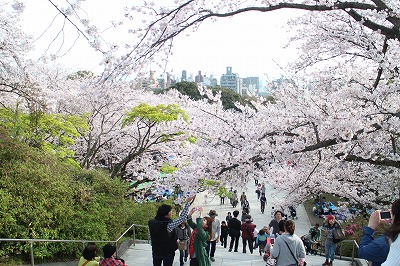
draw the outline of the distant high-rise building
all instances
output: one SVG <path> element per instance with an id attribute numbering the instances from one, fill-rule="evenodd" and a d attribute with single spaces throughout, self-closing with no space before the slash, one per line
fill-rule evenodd
<path id="1" fill-rule="evenodd" d="M 204 78 L 202 74 L 201 75 L 201 71 L 199 71 L 197 76 L 195 77 L 195 81 L 196 83 L 200 83 L 204 82 Z"/>
<path id="2" fill-rule="evenodd" d="M 181 77 L 181 81 L 187 81 L 187 74 L 186 70 L 183 70 L 182 73 Z"/>
<path id="3" fill-rule="evenodd" d="M 259 95 L 260 85 L 259 77 L 248 77 L 242 79 L 242 92 L 248 95 Z M 243 91 L 246 90 L 246 93 Z"/>
<path id="4" fill-rule="evenodd" d="M 147 78 L 141 78 L 137 80 L 136 87 L 138 89 L 152 90 L 159 89 L 159 83 L 155 77 L 154 78 L 155 71 L 150 70 L 149 77 Z"/>
<path id="5" fill-rule="evenodd" d="M 203 85 L 208 86 L 214 87 L 218 85 L 217 83 L 217 79 L 212 75 L 208 76 L 204 75 L 204 80 Z"/>
<path id="6" fill-rule="evenodd" d="M 242 95 L 241 84 L 241 80 L 238 73 L 232 73 L 232 67 L 227 67 L 226 70 L 226 74 L 223 74 L 221 77 L 220 82 L 220 86 L 223 87 L 231 89 L 237 93 L 241 95 Z"/>

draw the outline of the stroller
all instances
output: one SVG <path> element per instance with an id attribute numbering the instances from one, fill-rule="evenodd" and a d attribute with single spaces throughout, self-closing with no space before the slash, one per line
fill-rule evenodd
<path id="1" fill-rule="evenodd" d="M 293 219 L 298 219 L 296 210 L 294 206 L 290 206 L 288 207 L 289 209 L 290 214 L 289 217 L 291 217 Z"/>

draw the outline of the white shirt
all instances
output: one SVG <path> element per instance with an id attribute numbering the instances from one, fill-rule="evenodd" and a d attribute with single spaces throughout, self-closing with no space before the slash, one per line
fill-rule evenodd
<path id="1" fill-rule="evenodd" d="M 400 236 L 398 236 L 396 240 L 390 245 L 390 250 L 389 252 L 386 261 L 380 266 L 391 266 L 400 265 Z"/>
<path id="2" fill-rule="evenodd" d="M 218 218 L 214 218 L 216 219 L 212 222 L 212 232 L 211 241 L 215 241 L 220 235 L 221 229 L 221 224 L 219 219 Z"/>

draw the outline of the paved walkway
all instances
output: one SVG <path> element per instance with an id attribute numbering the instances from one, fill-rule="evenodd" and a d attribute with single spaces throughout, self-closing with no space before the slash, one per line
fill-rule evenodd
<path id="1" fill-rule="evenodd" d="M 274 189 L 268 185 L 266 186 L 267 204 L 264 215 L 261 213 L 256 193 L 255 192 L 256 187 L 254 182 L 250 182 L 245 188 L 236 188 L 239 195 L 245 191 L 250 204 L 250 213 L 258 229 L 262 228 L 264 225 L 268 225 L 271 219 L 271 207 L 275 205 L 276 200 L 268 196 Z M 215 262 L 212 262 L 212 265 L 223 265 L 229 266 L 233 265 L 256 266 L 266 266 L 261 257 L 256 251 L 252 254 L 248 253 L 245 254 L 240 252 L 237 253 L 231 252 L 217 244 L 217 249 L 215 255 Z M 151 246 L 148 244 L 136 244 L 136 246 L 131 246 L 123 256 L 129 266 L 152 266 Z M 202 193 L 197 196 L 195 201 L 192 206 L 202 206 L 204 209 L 204 213 L 208 213 L 212 209 L 216 210 L 221 221 L 225 220 L 226 215 L 228 211 L 233 212 L 234 208 L 229 204 L 229 200 L 225 200 L 225 204 L 221 206 L 219 197 L 208 197 L 206 193 Z M 297 208 L 297 214 L 298 218 L 295 222 L 296 226 L 296 234 L 300 236 L 308 232 L 311 224 L 302 205 Z M 320 256 L 307 256 L 306 260 L 309 266 L 320 265 L 326 260 Z M 349 261 L 335 260 L 335 266 L 352 265 Z M 179 266 L 179 253 L 177 250 L 175 258 L 174 266 Z M 241 251 L 241 242 L 239 245 L 239 251 Z M 240 203 L 237 209 L 240 211 Z M 228 236 L 228 244 L 230 240 Z M 185 265 L 189 265 L 188 261 Z"/>

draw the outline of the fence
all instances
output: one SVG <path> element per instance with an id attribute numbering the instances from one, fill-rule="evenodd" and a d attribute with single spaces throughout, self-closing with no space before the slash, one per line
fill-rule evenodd
<path id="1" fill-rule="evenodd" d="M 58 242 L 65 243 L 69 242 L 78 243 L 82 243 L 83 249 L 82 247 L 82 251 L 84 249 L 86 244 L 89 243 L 114 243 L 117 248 L 117 256 L 118 254 L 118 243 L 131 229 L 133 232 L 132 236 L 133 240 L 133 245 L 135 245 L 136 239 L 135 229 L 139 227 L 143 227 L 147 228 L 147 230 L 149 230 L 147 226 L 142 225 L 132 224 L 120 237 L 115 240 L 111 240 L 107 241 L 103 240 L 61 240 L 39 239 L 12 239 L 0 238 L 0 242 L 25 242 L 29 243 L 30 249 L 30 253 L 31 265 L 34 266 L 34 249 L 33 244 L 37 242 Z M 149 235 L 149 231 L 148 231 L 148 235 Z"/>
<path id="2" fill-rule="evenodd" d="M 354 240 L 344 240 L 340 243 L 352 243 L 352 254 L 351 261 L 352 265 L 354 264 L 355 260 L 355 253 L 356 249 L 355 249 L 357 246 L 357 250 L 359 248 L 358 243 Z M 339 256 L 341 260 L 342 258 L 342 245 L 339 245 Z"/>

